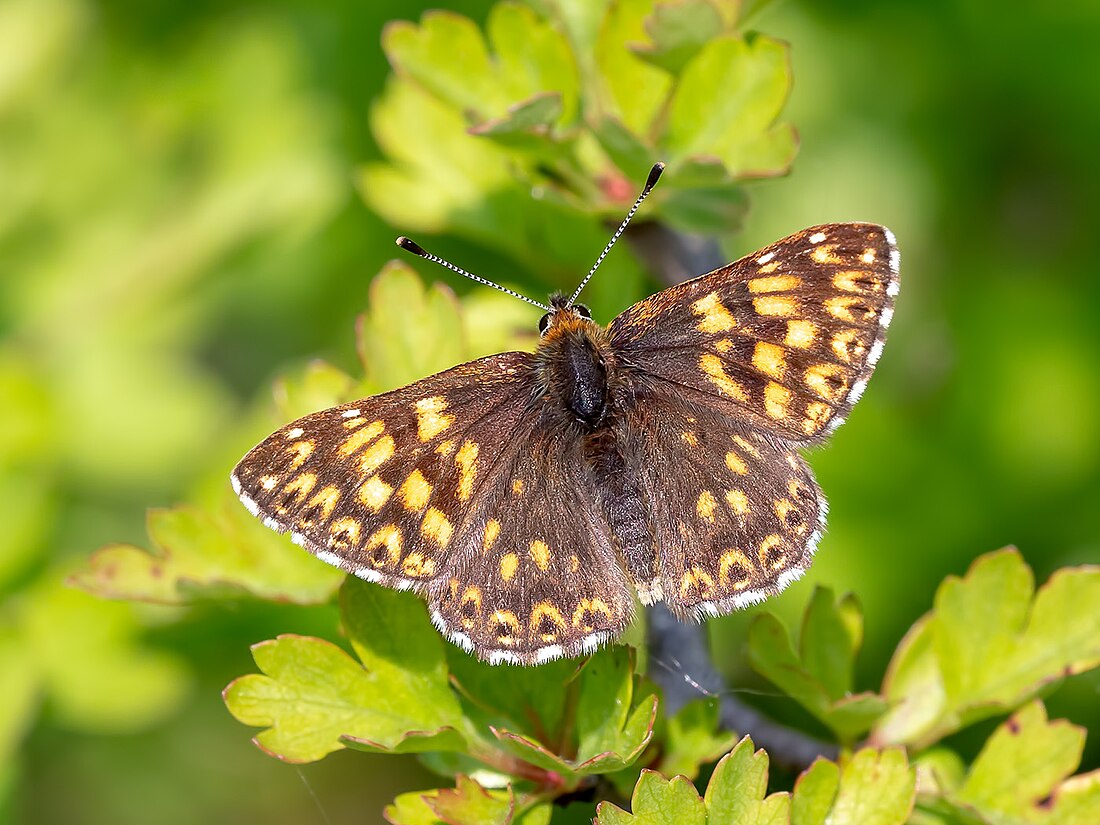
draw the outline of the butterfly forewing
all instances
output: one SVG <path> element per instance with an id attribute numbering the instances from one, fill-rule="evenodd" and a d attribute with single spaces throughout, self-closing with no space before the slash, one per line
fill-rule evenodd
<path id="1" fill-rule="evenodd" d="M 819 439 L 840 424 L 858 399 L 880 355 L 898 287 L 898 253 L 890 230 L 874 224 L 851 223 L 816 226 L 795 234 L 716 271 L 658 293 L 628 309 L 612 322 L 608 334 L 627 362 L 651 378 L 663 379 L 669 390 L 689 398 L 703 396 L 708 403 L 727 414 L 796 442 Z"/>
<path id="2" fill-rule="evenodd" d="M 291 533 L 295 541 L 323 559 L 361 577 L 393 587 L 423 589 L 428 582 L 448 575 L 452 543 L 483 486 L 497 483 L 492 466 L 501 444 L 511 444 L 531 397 L 531 354 L 503 353 L 454 368 L 398 390 L 312 414 L 286 425 L 251 451 L 235 468 L 232 479 L 243 501 L 275 530 Z"/>

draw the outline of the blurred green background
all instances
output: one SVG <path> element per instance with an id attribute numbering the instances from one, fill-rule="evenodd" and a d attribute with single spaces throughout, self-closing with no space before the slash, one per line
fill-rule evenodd
<path id="1" fill-rule="evenodd" d="M 0 597 L 0 813 L 14 823 L 371 822 L 393 794 L 431 783 L 412 759 L 342 753 L 298 770 L 264 757 L 224 709 L 218 691 L 252 666 L 247 645 L 282 632 L 336 633 L 333 611 L 240 603 L 182 609 L 102 602 L 60 584 L 97 547 L 117 540 L 144 544 L 145 509 L 171 505 L 215 484 L 265 426 L 273 377 L 318 355 L 354 372 L 353 318 L 365 307 L 369 279 L 395 252 L 392 227 L 366 208 L 356 189 L 360 165 L 380 157 L 367 116 L 390 71 L 378 43 L 387 19 L 418 19 L 424 3 L 282 0 L 264 3 L 0 0 Z M 799 128 L 802 148 L 789 177 L 750 185 L 751 210 L 742 231 L 721 239 L 730 259 L 810 224 L 865 219 L 890 225 L 902 249 L 903 288 L 885 356 L 865 398 L 829 446 L 811 457 L 833 508 L 813 578 L 861 597 L 868 617 L 861 686 L 875 686 L 900 635 L 930 606 L 936 583 L 990 549 L 1016 543 L 1042 582 L 1056 567 L 1100 560 L 1100 269 L 1096 262 L 1100 204 L 1100 8 L 1093 2 L 1040 3 L 802 2 L 767 6 L 752 26 L 792 43 L 795 87 L 784 117 Z M 552 284 L 497 249 L 454 237 L 418 238 L 468 269 L 543 293 Z M 1095 671 L 1056 690 L 1049 710 L 1094 730 L 1082 770 L 1100 765 L 1100 679 Z M 744 614 L 710 623 L 717 659 L 734 685 L 756 684 L 743 660 Z M 803 583 L 768 607 L 795 616 L 812 588 Z M 489 1 L 447 3 L 447 7 L 484 22 Z M 954 743 L 965 753 L 988 732 L 992 722 Z M 773 699 L 768 710 L 781 715 L 792 703 Z M 425 263 L 425 278 L 447 277 Z"/>

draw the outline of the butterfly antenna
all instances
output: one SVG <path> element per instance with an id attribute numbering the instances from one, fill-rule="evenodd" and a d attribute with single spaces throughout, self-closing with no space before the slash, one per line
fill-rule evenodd
<path id="1" fill-rule="evenodd" d="M 664 163 L 658 162 L 652 168 L 648 176 L 645 186 L 624 219 L 607 244 L 585 277 L 569 299 L 568 305 L 574 304 L 577 298 L 594 273 L 625 230 L 641 204 L 658 181 L 665 167 Z"/>
<path id="2" fill-rule="evenodd" d="M 428 252 L 407 237 L 401 236 L 396 241 L 398 246 L 420 257 L 438 264 L 454 272 L 484 285 L 494 288 L 542 309 L 547 312 L 551 312 L 552 308 L 531 299 L 510 289 L 468 272 L 435 255 Z"/>

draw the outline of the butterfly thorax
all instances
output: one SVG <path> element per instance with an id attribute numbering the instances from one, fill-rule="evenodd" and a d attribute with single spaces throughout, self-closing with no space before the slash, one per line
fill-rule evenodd
<path id="1" fill-rule="evenodd" d="M 612 399 L 613 384 L 615 380 L 615 359 L 604 330 L 598 325 L 570 307 L 554 311 L 537 352 L 538 383 L 543 403 L 544 414 L 549 420 L 559 419 L 563 423 L 572 422 L 586 432 L 598 430 L 606 424 Z"/>

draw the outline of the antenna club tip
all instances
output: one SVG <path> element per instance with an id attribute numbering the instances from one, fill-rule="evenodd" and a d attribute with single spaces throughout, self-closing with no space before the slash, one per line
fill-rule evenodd
<path id="1" fill-rule="evenodd" d="M 648 176 L 644 190 L 647 194 L 656 184 L 660 178 L 665 168 L 666 164 L 662 162 L 658 162 L 653 165 Z"/>
<path id="2" fill-rule="evenodd" d="M 401 236 L 396 239 L 396 244 L 400 247 L 420 257 L 426 257 L 427 254 L 425 250 L 417 244 L 405 236 Z"/>

